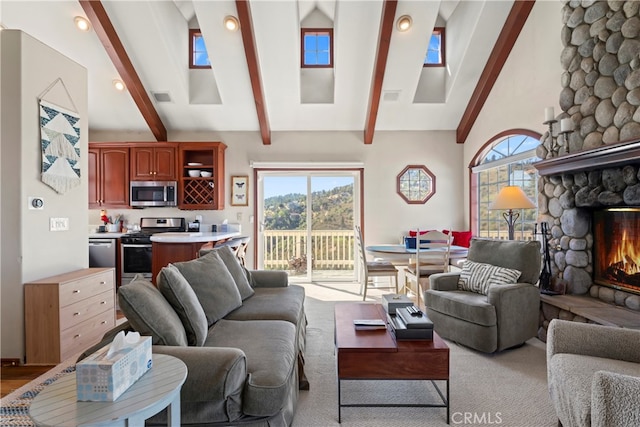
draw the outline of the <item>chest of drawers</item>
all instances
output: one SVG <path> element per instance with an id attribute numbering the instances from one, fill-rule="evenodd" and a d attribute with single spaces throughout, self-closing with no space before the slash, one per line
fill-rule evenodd
<path id="1" fill-rule="evenodd" d="M 115 310 L 115 273 L 113 268 L 87 268 L 24 284 L 25 306 L 26 364 L 56 364 L 100 341 L 104 333 L 115 326 L 116 315 Z"/>

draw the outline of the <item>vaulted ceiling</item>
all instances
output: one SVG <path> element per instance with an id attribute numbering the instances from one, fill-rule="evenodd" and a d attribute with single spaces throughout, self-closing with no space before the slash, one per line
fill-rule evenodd
<path id="1" fill-rule="evenodd" d="M 456 130 L 458 142 L 464 141 L 533 5 L 533 1 L 435 0 L 251 0 L 43 1 L 1 0 L 0 21 L 5 28 L 20 29 L 87 68 L 89 87 L 89 129 L 99 130 L 152 132 L 157 140 L 167 140 L 167 131 L 260 131 L 263 143 L 270 144 L 272 131 L 361 131 L 363 143 L 372 143 L 375 131 Z M 323 19 L 332 24 L 334 32 L 334 68 L 328 71 L 331 85 L 319 84 L 315 90 L 332 92 L 319 94 L 317 103 L 304 98 L 306 93 L 314 90 L 313 74 L 300 69 L 300 27 Z M 435 70 L 422 67 L 429 37 L 436 26 L 446 28 L 446 68 Z M 201 28 L 213 68 L 205 70 L 188 69 L 189 28 Z M 401 15 L 411 15 L 414 24 L 409 31 L 399 32 L 394 23 Z M 239 18 L 241 31 L 231 32 L 223 27 L 223 20 L 228 14 Z M 93 27 L 87 32 L 80 32 L 73 23 L 76 16 L 88 17 Z M 119 93 L 112 85 L 114 79 L 124 80 L 128 90 Z"/>

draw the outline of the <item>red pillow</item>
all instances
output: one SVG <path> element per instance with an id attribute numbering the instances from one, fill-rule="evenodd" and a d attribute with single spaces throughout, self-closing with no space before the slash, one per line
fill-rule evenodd
<path id="1" fill-rule="evenodd" d="M 409 232 L 409 236 L 412 237 L 416 237 L 417 233 L 418 232 L 414 230 L 410 230 Z M 430 231 L 435 231 L 433 230 L 422 230 L 421 232 L 420 230 L 420 235 L 426 234 L 426 233 Z"/>
<path id="2" fill-rule="evenodd" d="M 453 238 L 452 244 L 458 246 L 469 248 L 470 246 L 470 241 L 472 237 L 472 231 L 451 231 Z M 448 234 L 451 232 L 448 230 L 443 230 L 444 234 Z"/>

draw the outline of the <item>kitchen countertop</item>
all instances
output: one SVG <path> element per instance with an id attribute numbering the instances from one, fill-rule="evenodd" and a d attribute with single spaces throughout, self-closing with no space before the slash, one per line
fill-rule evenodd
<path id="1" fill-rule="evenodd" d="M 213 242 L 239 236 L 242 234 L 238 231 L 230 231 L 226 232 L 178 232 L 156 233 L 151 236 L 151 241 L 159 243 L 184 243 L 207 242 Z"/>
<path id="2" fill-rule="evenodd" d="M 114 239 L 119 238 L 128 233 L 123 233 L 117 232 L 119 233 L 111 232 L 96 232 L 92 233 L 89 233 L 89 238 L 93 238 Z"/>

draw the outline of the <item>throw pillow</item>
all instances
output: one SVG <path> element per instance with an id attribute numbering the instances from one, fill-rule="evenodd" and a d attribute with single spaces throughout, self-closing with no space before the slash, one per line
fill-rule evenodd
<path id="1" fill-rule="evenodd" d="M 173 263 L 192 287 L 200 302 L 204 310 L 209 327 L 227 314 L 242 305 L 242 300 L 239 291 L 231 274 L 217 253 L 213 252 L 203 257 L 189 261 Z"/>
<path id="2" fill-rule="evenodd" d="M 483 263 L 478 263 L 468 260 L 464 261 L 458 282 L 458 289 L 487 295 L 491 285 L 500 285 L 516 283 L 522 273 L 519 270 L 511 269 Z"/>
<path id="3" fill-rule="evenodd" d="M 472 236 L 472 231 L 455 231 L 443 230 L 443 233 L 448 234 L 452 233 L 453 237 L 452 245 L 454 245 L 469 248 Z"/>
<path id="4" fill-rule="evenodd" d="M 187 346 L 187 337 L 183 326 L 178 316 L 169 303 L 152 283 L 138 275 L 129 284 L 118 287 L 118 299 L 119 307 L 134 329 L 142 335 L 152 336 L 152 344 L 176 346 Z"/>
<path id="5" fill-rule="evenodd" d="M 208 322 L 203 308 L 199 301 L 197 296 L 189 283 L 174 265 L 170 264 L 160 270 L 156 280 L 159 290 L 175 310 L 183 324 L 186 333 L 188 344 L 192 346 L 203 346 L 208 333 Z"/>
<path id="6" fill-rule="evenodd" d="M 234 253 L 229 246 L 223 246 L 218 248 L 214 248 L 207 256 L 211 253 L 217 253 L 231 274 L 240 293 L 241 297 L 243 301 L 254 294 L 254 290 L 251 286 L 247 278 L 245 271 Z"/>

